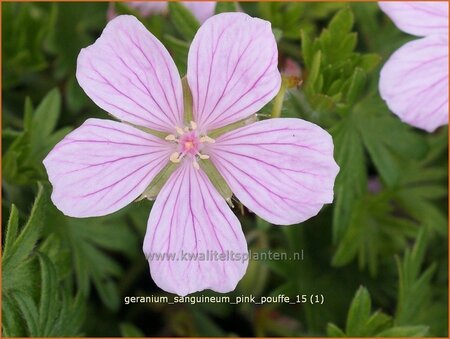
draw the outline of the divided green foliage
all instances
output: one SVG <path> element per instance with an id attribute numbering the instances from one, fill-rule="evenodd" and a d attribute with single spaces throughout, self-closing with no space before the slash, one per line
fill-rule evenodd
<path id="1" fill-rule="evenodd" d="M 42 337 L 79 336 L 84 314 L 80 297 L 74 298 L 71 291 L 64 286 L 65 282 L 59 280 L 56 271 L 55 264 L 37 246 L 42 233 L 47 205 L 45 189 L 39 184 L 37 197 L 34 204 L 27 222 L 23 228 L 19 229 L 19 215 L 16 207 L 12 205 L 9 222 L 7 226 L 2 259 L 2 314 L 3 322 L 2 327 L 3 335 L 7 337 L 19 336 Z"/>
<path id="2" fill-rule="evenodd" d="M 164 44 L 169 50 L 173 52 L 173 57 L 176 64 L 179 72 L 181 76 L 185 76 L 187 69 L 187 63 L 188 55 L 190 44 L 190 42 L 177 38 L 172 35 L 166 34 L 163 38 Z"/>
<path id="3" fill-rule="evenodd" d="M 65 3 L 55 3 L 51 4 L 55 7 L 56 16 L 54 25 L 56 27 L 50 31 L 47 47 L 48 51 L 56 56 L 56 62 L 54 66 L 54 77 L 61 78 L 65 76 L 70 75 L 75 71 L 77 57 L 81 49 L 93 43 L 92 32 L 96 32 L 100 33 L 106 25 L 107 13 L 107 8 L 108 4 L 105 2 L 87 2 L 82 5 L 72 2 Z"/>
<path id="4" fill-rule="evenodd" d="M 429 148 L 424 137 L 402 122 L 391 113 L 387 111 L 385 105 L 376 97 L 363 100 L 355 108 L 355 112 L 359 117 L 358 126 L 364 145 L 368 152 L 379 174 L 382 181 L 390 188 L 394 188 L 398 187 L 404 175 L 405 167 L 409 167 L 419 160 L 424 158 Z M 389 131 L 389 133 L 382 133 L 382 131 Z"/>
<path id="5" fill-rule="evenodd" d="M 174 2 L 169 2 L 169 18 L 175 29 L 177 37 L 172 34 L 165 34 L 163 38 L 165 44 L 169 50 L 173 52 L 172 54 L 181 76 L 186 75 L 188 54 L 191 41 L 192 41 L 200 25 L 198 21 L 195 17 L 185 6 L 180 3 Z"/>
<path id="6" fill-rule="evenodd" d="M 113 253 L 122 255 L 130 259 L 145 260 L 145 258 L 135 258 L 140 251 L 138 240 L 142 238 L 142 234 L 137 235 L 129 225 L 124 214 L 108 216 L 101 218 L 78 219 L 65 217 L 56 209 L 52 209 L 50 221 L 47 226 L 47 231 L 54 235 L 51 240 L 58 250 L 52 253 L 56 258 L 63 253 L 66 257 L 62 264 L 68 265 L 66 270 L 73 273 L 78 291 L 85 297 L 89 296 L 92 284 L 105 305 L 112 310 L 117 310 L 120 305 L 120 297 L 116 279 L 124 273 L 120 264 L 112 257 Z"/>
<path id="7" fill-rule="evenodd" d="M 423 136 L 401 122 L 389 113 L 379 99 L 370 97 L 357 103 L 347 117 L 343 118 L 331 131 L 334 137 L 335 149 L 335 157 L 341 169 L 336 181 L 335 190 L 336 196 L 333 219 L 333 240 L 338 245 L 332 264 L 339 266 L 346 265 L 357 256 L 361 268 L 368 266 L 371 273 L 376 274 L 379 256 L 388 259 L 392 255 L 399 252 L 407 244 L 407 240 L 415 237 L 416 229 L 430 219 L 414 207 L 421 206 L 420 211 L 435 211 L 432 218 L 434 225 L 429 224 L 442 234 L 445 227 L 443 223 L 445 216 L 438 217 L 442 213 L 430 203 L 430 199 L 420 198 L 424 194 L 433 194 L 434 199 L 444 198 L 448 193 L 442 181 L 446 176 L 446 167 L 434 168 L 424 163 L 427 153 L 432 150 Z M 367 168 L 372 161 L 379 175 L 368 178 Z M 442 172 L 441 179 L 432 177 Z M 423 177 L 424 173 L 431 173 L 428 177 Z M 369 160 L 365 155 L 366 150 Z"/>
<path id="8" fill-rule="evenodd" d="M 348 109 L 361 95 L 366 83 L 367 75 L 380 62 L 380 57 L 375 54 L 362 54 L 355 52 L 357 41 L 357 34 L 352 31 L 354 20 L 352 11 L 348 7 L 339 11 L 330 22 L 327 29 L 323 30 L 319 37 L 312 40 L 304 30 L 301 35 L 302 47 L 302 56 L 307 71 L 303 88 L 308 103 L 315 112 L 322 113 L 338 113 L 342 115 L 348 114 Z"/>
<path id="9" fill-rule="evenodd" d="M 352 261 L 354 257 L 358 258 L 359 267 L 362 269 L 368 266 L 369 270 L 372 275 L 376 275 L 380 257 L 388 258 L 402 250 L 408 244 L 408 240 L 413 239 L 417 230 L 417 226 L 415 222 L 409 219 L 396 216 L 399 212 L 393 207 L 389 194 L 381 194 L 377 195 L 366 195 L 353 204 L 353 209 L 350 220 L 345 233 L 337 248 L 336 252 L 331 263 L 336 266 L 343 266 Z"/>
<path id="10" fill-rule="evenodd" d="M 47 154 L 53 147 L 58 142 L 72 129 L 70 128 L 63 128 L 54 132 L 60 114 L 61 100 L 60 92 L 55 88 L 47 94 L 38 107 L 34 111 L 30 99 L 25 100 L 23 131 L 14 133 L 9 146 L 4 153 L 2 166 L 5 180 L 9 183 L 22 185 L 26 184 L 30 184 L 45 177 L 42 161 Z"/>
<path id="11" fill-rule="evenodd" d="M 42 232 L 44 221 L 45 195 L 43 191 L 43 187 L 39 184 L 38 194 L 35 200 L 34 204 L 27 222 L 23 228 L 19 230 L 19 214 L 16 207 L 12 204 L 10 216 L 7 227 L 5 239 L 3 247 L 2 262 L 2 293 L 8 295 L 10 291 L 18 290 L 26 293 L 32 281 L 25 279 L 21 279 L 28 275 L 31 268 L 30 261 L 33 255 L 36 244 Z"/>
<path id="12" fill-rule="evenodd" d="M 180 3 L 176 2 L 168 2 L 170 18 L 178 33 L 188 42 L 192 41 L 196 33 L 200 26 L 200 24 L 190 10 Z"/>
<path id="13" fill-rule="evenodd" d="M 436 270 L 436 264 L 432 264 L 423 270 L 426 249 L 427 249 L 429 234 L 426 228 L 422 228 L 417 238 L 413 248 L 406 251 L 402 259 L 396 258 L 399 277 L 399 283 L 397 305 L 395 315 L 395 321 L 397 325 L 404 326 L 412 324 L 426 324 L 430 327 L 430 331 L 433 336 L 437 335 L 441 335 L 435 327 L 439 327 L 441 323 L 445 321 L 447 306 L 447 298 L 441 299 L 437 291 L 432 288 L 432 280 Z"/>
<path id="14" fill-rule="evenodd" d="M 28 3 L 20 4 L 12 2 L 3 4 L 2 9 L 2 35 L 9 38 L 3 39 L 2 58 L 3 62 L 2 65 L 3 75 L 2 80 L 3 90 L 18 84 L 21 81 L 29 74 L 42 70 L 49 66 L 42 49 L 46 35 L 50 32 L 54 24 L 54 11 L 51 5 L 41 6 L 37 6 L 32 3 Z"/>
<path id="15" fill-rule="evenodd" d="M 351 115 L 348 118 L 342 121 L 333 128 L 331 132 L 335 146 L 335 159 L 340 168 L 334 187 L 335 195 L 335 202 L 333 218 L 333 239 L 336 242 L 342 238 L 350 222 L 351 216 L 354 210 L 354 206 L 358 198 L 362 196 L 367 190 L 367 185 L 368 181 L 364 153 L 364 149 L 359 132 L 354 128 L 355 124 Z"/>
<path id="16" fill-rule="evenodd" d="M 360 287 L 356 293 L 351 303 L 347 316 L 345 331 L 330 322 L 327 327 L 327 335 L 331 337 L 418 337 L 425 336 L 428 332 L 427 326 L 396 326 L 390 316 L 380 311 L 372 312 L 372 304 L 370 294 L 364 287 Z"/>
<path id="17" fill-rule="evenodd" d="M 426 142 L 428 149 L 425 157 L 412 161 L 404 162 L 400 170 L 402 174 L 398 184 L 398 188 L 395 192 L 395 197 L 400 206 L 428 229 L 445 238 L 448 233 L 448 214 L 445 209 L 440 207 L 437 203 L 440 203 L 442 207 L 446 206 L 448 195 L 447 180 L 448 182 L 448 162 L 441 159 L 446 159 L 448 151 L 448 127 L 441 129 L 438 133 L 428 136 Z"/>
<path id="18" fill-rule="evenodd" d="M 257 5 L 257 11 L 255 14 L 260 17 L 271 22 L 273 28 L 280 30 L 285 38 L 290 40 L 299 39 L 301 30 L 312 32 L 316 29 L 316 21 L 325 18 L 338 9 L 343 7 L 343 3 L 318 3 L 311 7 L 308 3 L 295 2 L 259 2 Z M 245 8 L 245 4 L 241 4 L 244 8 Z"/>

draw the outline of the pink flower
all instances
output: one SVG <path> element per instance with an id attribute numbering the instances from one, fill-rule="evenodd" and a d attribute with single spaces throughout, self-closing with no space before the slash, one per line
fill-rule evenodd
<path id="1" fill-rule="evenodd" d="M 216 2 L 212 1 L 185 1 L 181 2 L 184 6 L 190 10 L 200 23 L 203 23 L 207 19 L 213 15 L 215 11 Z M 149 16 L 153 14 L 165 14 L 168 10 L 168 1 L 139 1 L 137 2 L 130 2 L 126 3 L 129 7 L 133 8 L 138 11 L 141 16 L 145 17 Z M 108 16 L 109 20 L 117 16 L 112 3 L 108 11 Z"/>
<path id="2" fill-rule="evenodd" d="M 381 72 L 379 86 L 380 93 L 390 109 L 403 121 L 413 126 L 432 132 L 437 128 L 448 123 L 448 2 L 405 2 L 380 2 L 380 7 L 394 22 L 400 29 L 410 34 L 425 37 L 407 43 L 395 52 L 385 64 Z"/>
<path id="3" fill-rule="evenodd" d="M 100 216 L 115 212 L 139 197 L 162 169 L 172 161 L 177 167 L 162 188 L 151 210 L 143 248 L 149 262 L 151 274 L 157 285 L 167 291 L 183 295 L 208 288 L 220 292 L 232 291 L 245 272 L 248 262 L 241 257 L 247 253 L 247 245 L 239 221 L 211 182 L 202 165 L 210 160 L 226 181 L 238 199 L 256 213 L 270 222 L 281 225 L 299 223 L 317 214 L 324 204 L 332 202 L 334 181 L 339 169 L 333 158 L 333 143 L 329 134 L 314 124 L 298 119 L 274 119 L 256 122 L 223 134 L 214 140 L 209 135 L 211 131 L 252 116 L 275 96 L 279 89 L 281 80 L 277 65 L 278 51 L 269 22 L 240 13 L 226 13 L 212 17 L 203 24 L 196 35 L 189 50 L 187 79 L 192 95 L 193 122 L 185 121 L 182 83 L 174 62 L 162 44 L 133 16 L 120 16 L 109 22 L 98 41 L 80 52 L 76 74 L 80 85 L 95 103 L 121 121 L 90 119 L 56 145 L 44 161 L 53 188 L 52 201 L 66 215 L 76 217 Z M 160 131 L 166 136 L 161 139 L 134 126 Z M 200 259 L 210 253 L 218 253 L 227 258 L 215 260 Z M 156 257 L 164 253 L 177 255 L 177 259 Z"/>

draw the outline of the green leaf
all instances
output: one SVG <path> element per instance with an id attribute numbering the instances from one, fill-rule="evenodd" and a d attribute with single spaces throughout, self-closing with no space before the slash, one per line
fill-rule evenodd
<path id="1" fill-rule="evenodd" d="M 3 312 L 7 315 L 7 319 L 4 323 L 4 333 L 22 333 L 23 337 L 25 332 L 29 337 L 50 337 L 79 336 L 84 314 L 80 298 L 74 300 L 67 286 L 63 286 L 58 284 L 57 272 L 51 260 L 43 253 L 36 252 L 40 263 L 40 284 L 29 284 L 26 289 L 18 289 L 16 285 L 6 293 L 2 291 L 5 302 Z M 34 295 L 37 291 L 39 303 L 36 303 Z M 30 271 L 28 271 L 28 276 L 23 278 L 31 279 Z M 27 262 L 22 265 L 29 266 L 31 262 Z M 16 270 L 13 274 L 17 274 Z"/>
<path id="2" fill-rule="evenodd" d="M 122 337 L 141 337 L 141 338 L 145 337 L 145 334 L 139 329 L 134 325 L 130 323 L 121 323 L 120 326 L 120 330 Z"/>
<path id="3" fill-rule="evenodd" d="M 350 223 L 342 239 L 339 243 L 338 247 L 332 261 L 333 266 L 342 266 L 347 264 L 357 256 L 360 268 L 368 267 L 371 274 L 375 276 L 377 272 L 379 257 L 389 257 L 397 253 L 406 246 L 409 239 L 415 236 L 417 229 L 417 225 L 411 220 L 396 216 L 395 212 L 390 201 L 390 196 L 385 193 L 374 196 L 368 194 L 362 199 L 358 200 L 353 207 Z"/>
<path id="4" fill-rule="evenodd" d="M 36 168 L 30 162 L 31 157 L 30 132 L 21 132 L 16 138 L 6 151 L 2 163 L 2 170 L 4 174 L 4 180 L 10 183 L 19 185 L 28 184 L 32 181 L 38 179 L 38 174 Z"/>
<path id="5" fill-rule="evenodd" d="M 337 125 L 331 132 L 333 136 L 335 147 L 335 157 L 336 161 L 340 167 L 340 171 L 337 177 L 335 185 L 335 193 L 336 197 L 333 214 L 333 239 L 335 243 L 342 238 L 345 233 L 349 225 L 356 200 L 366 192 L 367 188 L 367 175 L 365 165 L 364 150 L 360 136 L 351 119 L 346 119 Z"/>
<path id="6" fill-rule="evenodd" d="M 356 113 L 359 117 L 358 121 L 358 125 L 362 139 L 377 169 L 385 183 L 390 187 L 396 187 L 404 174 L 405 163 L 410 163 L 412 159 L 421 159 L 426 153 L 428 148 L 425 140 L 416 132 L 406 125 L 402 123 L 389 112 L 384 110 L 384 106 L 380 103 L 378 98 L 374 99 L 369 99 L 362 102 L 355 108 Z M 390 133 L 380 133 L 380 131 L 390 131 Z"/>
<path id="7" fill-rule="evenodd" d="M 166 34 L 164 37 L 164 45 L 170 50 L 176 64 L 179 72 L 182 76 L 186 74 L 187 66 L 187 62 L 190 43 L 176 38 L 171 35 Z"/>
<path id="8" fill-rule="evenodd" d="M 106 24 L 107 14 L 106 16 L 108 3 L 86 3 L 82 6 L 76 3 L 70 2 L 63 3 L 51 3 L 56 15 L 52 19 L 55 27 L 47 37 L 47 48 L 56 55 L 56 59 L 53 63 L 53 77 L 58 79 L 73 73 L 75 73 L 76 61 L 78 55 L 81 49 L 93 43 L 93 39 L 92 32 L 101 32 Z M 70 44 L 68 38 L 70 36 Z"/>
<path id="9" fill-rule="evenodd" d="M 43 185 L 39 184 L 38 187 L 38 192 L 34 204 L 27 222 L 16 239 L 8 239 L 8 251 L 3 253 L 2 261 L 3 273 L 11 272 L 8 274 L 13 274 L 13 270 L 20 265 L 29 257 L 33 250 L 41 232 L 44 222 L 44 211 L 46 202 Z M 14 219 L 17 219 L 17 216 L 13 215 L 12 220 L 13 233 L 17 234 L 17 230 L 13 229 L 18 227 L 14 224 Z M 16 214 L 15 208 L 14 206 L 12 213 Z"/>
<path id="10" fill-rule="evenodd" d="M 385 330 L 385 329 L 389 328 L 393 325 L 393 321 L 391 317 L 379 311 L 374 312 L 367 322 L 365 332 L 368 333 L 378 333 Z"/>
<path id="11" fill-rule="evenodd" d="M 2 168 L 5 174 L 5 180 L 11 184 L 26 185 L 30 185 L 45 178 L 45 173 L 42 161 L 48 153 L 72 128 L 64 128 L 53 133 L 60 113 L 61 97 L 58 89 L 53 89 L 44 98 L 34 113 L 32 105 L 29 97 L 25 101 L 23 131 L 18 133 L 17 136 L 9 146 L 5 153 Z"/>
<path id="12" fill-rule="evenodd" d="M 56 131 L 50 135 L 38 149 L 34 150 L 33 160 L 42 168 L 42 161 L 55 146 L 58 143 L 74 129 L 71 127 L 65 127 Z"/>
<path id="13" fill-rule="evenodd" d="M 218 14 L 228 12 L 237 12 L 238 10 L 238 6 L 236 2 L 226 1 L 228 2 L 216 2 L 215 10 L 215 14 Z"/>
<path id="14" fill-rule="evenodd" d="M 117 259 L 125 257 L 135 260 L 140 252 L 139 240 L 143 235 L 139 235 L 131 228 L 130 223 L 124 212 L 100 218 L 79 219 L 64 217 L 57 209 L 52 209 L 47 226 L 47 231 L 55 235 L 59 241 L 58 248 L 67 249 L 70 260 L 70 271 L 74 273 L 78 291 L 83 297 L 88 297 L 93 284 L 103 303 L 111 310 L 116 310 L 120 305 L 120 297 L 118 292 L 116 279 L 123 274 L 123 269 Z"/>
<path id="15" fill-rule="evenodd" d="M 345 337 L 345 333 L 339 328 L 335 325 L 331 323 L 328 323 L 327 326 L 327 336 L 330 337 Z"/>
<path id="16" fill-rule="evenodd" d="M 179 33 L 183 36 L 186 41 L 192 41 L 194 37 L 200 26 L 200 24 L 194 16 L 190 10 L 180 3 L 176 2 L 168 2 L 169 8 L 170 18 L 175 27 Z"/>
<path id="17" fill-rule="evenodd" d="M 25 337 L 25 331 L 23 328 L 23 320 L 17 307 L 17 306 L 12 297 L 12 295 L 3 295 L 2 300 L 2 337 Z"/>
<path id="18" fill-rule="evenodd" d="M 38 327 L 37 311 L 35 303 L 32 296 L 35 291 L 37 277 L 34 262 L 35 247 L 40 235 L 44 221 L 45 200 L 42 186 L 39 185 L 37 196 L 28 220 L 24 227 L 19 230 L 18 223 L 18 212 L 14 204 L 11 209 L 11 213 L 6 232 L 5 245 L 2 260 L 2 297 L 4 301 L 2 312 L 9 314 L 5 317 L 4 328 L 4 333 L 8 333 L 23 336 L 27 333 L 31 336 L 39 336 Z"/>
<path id="19" fill-rule="evenodd" d="M 358 37 L 356 32 L 351 32 L 354 21 L 352 10 L 347 6 L 339 11 L 333 18 L 326 29 L 322 31 L 319 37 L 311 40 L 305 31 L 301 31 L 302 49 L 302 55 L 306 70 L 306 75 L 303 89 L 312 108 L 321 118 L 318 122 L 322 125 L 335 125 L 337 117 L 349 114 L 353 106 L 361 96 L 365 87 L 367 73 L 379 62 L 380 58 L 374 54 L 362 54 L 355 52 Z M 328 98 L 328 104 L 324 101 L 320 98 Z M 320 113 L 327 113 L 324 118 Z M 329 116 L 334 113 L 334 117 Z"/>
<path id="20" fill-rule="evenodd" d="M 58 89 L 56 88 L 48 93 L 41 102 L 35 111 L 33 116 L 32 123 L 32 133 L 33 137 L 31 142 L 34 143 L 46 138 L 52 133 L 56 126 L 59 117 L 61 104 L 61 96 Z"/>
<path id="21" fill-rule="evenodd" d="M 113 311 L 117 311 L 120 306 L 120 301 L 119 292 L 117 288 L 117 284 L 113 281 L 108 279 L 102 279 L 97 275 L 93 275 L 93 281 L 96 287 L 103 304 Z"/>
<path id="22" fill-rule="evenodd" d="M 341 10 L 334 16 L 329 25 L 329 28 L 331 31 L 338 32 L 341 34 L 349 32 L 352 28 L 354 23 L 354 17 L 352 12 L 350 8 L 348 7 Z"/>
<path id="23" fill-rule="evenodd" d="M 347 91 L 346 101 L 350 104 L 354 104 L 358 98 L 359 98 L 366 83 L 367 76 L 365 71 L 361 68 L 356 68 L 354 71 L 349 83 L 349 87 Z"/>
<path id="24" fill-rule="evenodd" d="M 397 264 L 399 275 L 399 287 L 398 292 L 397 307 L 395 316 L 396 324 L 404 326 L 415 324 L 419 325 L 419 322 L 427 318 L 427 311 L 431 306 L 430 302 L 432 299 L 431 280 L 435 271 L 436 266 L 432 265 L 423 272 L 421 270 L 423 263 L 428 241 L 428 236 L 426 228 L 422 228 L 417 237 L 412 250 L 407 250 L 402 261 L 397 258 Z"/>
<path id="25" fill-rule="evenodd" d="M 375 67 L 379 64 L 381 60 L 381 56 L 377 54 L 363 54 L 365 55 L 361 55 L 358 65 L 362 68 L 367 72 L 373 71 Z"/>
<path id="26" fill-rule="evenodd" d="M 302 53 L 303 59 L 307 69 L 311 69 L 313 67 L 311 66 L 313 54 L 312 42 L 310 38 L 307 33 L 303 30 L 302 29 L 301 33 Z"/>
<path id="27" fill-rule="evenodd" d="M 388 315 L 379 311 L 372 313 L 371 298 L 367 289 L 361 286 L 356 293 L 352 301 L 347 315 L 346 328 L 345 332 L 333 324 L 329 323 L 327 327 L 327 332 L 328 336 L 339 337 L 376 337 L 385 336 L 385 334 L 390 332 L 399 334 L 404 333 L 408 333 L 409 329 L 406 327 L 401 327 L 393 326 L 392 318 Z M 401 337 L 401 335 L 395 335 L 395 337 Z"/>
<path id="28" fill-rule="evenodd" d="M 34 111 L 32 102 L 30 98 L 28 97 L 26 97 L 24 107 L 24 131 L 30 131 L 32 127 L 33 123 L 33 113 Z"/>
<path id="29" fill-rule="evenodd" d="M 394 327 L 384 331 L 378 334 L 377 337 L 397 338 L 401 338 L 403 337 L 407 338 L 416 337 L 423 337 L 427 335 L 428 331 L 428 327 L 426 326 L 404 326 L 402 327 Z"/>
<path id="30" fill-rule="evenodd" d="M 59 308 L 58 301 L 55 297 L 55 293 L 58 289 L 56 271 L 53 265 L 46 255 L 40 253 L 39 259 L 41 270 L 41 291 L 39 309 L 39 328 L 41 332 L 41 336 L 48 337 L 54 326 L 54 321 L 58 316 Z"/>
<path id="31" fill-rule="evenodd" d="M 6 39 L 2 47 L 3 89 L 11 88 L 21 82 L 28 76 L 47 67 L 47 62 L 43 48 L 44 40 L 53 27 L 54 23 L 52 17 L 51 5 L 45 5 L 30 3 L 7 3 L 2 8 L 2 33 L 7 36 L 15 38 Z"/>
<path id="32" fill-rule="evenodd" d="M 350 336 L 357 336 L 361 333 L 364 326 L 369 319 L 371 310 L 371 303 L 370 296 L 368 292 L 364 287 L 360 287 L 355 295 L 350 307 L 347 318 L 346 327 L 346 333 Z"/>
<path id="33" fill-rule="evenodd" d="M 20 313 L 24 321 L 24 325 L 26 326 L 28 337 L 39 337 L 38 311 L 35 303 L 33 299 L 30 295 L 23 293 L 16 290 L 13 297 L 18 307 Z"/>
<path id="34" fill-rule="evenodd" d="M 17 236 L 18 232 L 19 213 L 15 205 L 12 205 L 9 219 L 6 230 L 6 234 L 5 241 L 3 247 L 3 260 L 5 259 L 4 258 L 13 255 L 11 254 L 9 248 L 14 245 L 13 244 Z"/>
<path id="35" fill-rule="evenodd" d="M 311 66 L 310 71 L 309 69 L 308 79 L 305 86 L 305 92 L 312 91 L 313 88 L 314 89 L 320 91 L 320 89 L 317 89 L 318 85 L 317 86 L 319 79 L 321 62 L 322 60 L 322 55 L 321 51 L 317 51 L 314 55 Z"/>

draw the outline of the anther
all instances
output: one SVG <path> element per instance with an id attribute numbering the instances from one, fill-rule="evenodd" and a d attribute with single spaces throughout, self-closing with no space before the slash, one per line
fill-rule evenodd
<path id="1" fill-rule="evenodd" d="M 232 198 L 227 198 L 226 201 L 228 205 L 232 208 L 234 208 L 234 205 L 231 199 Z"/>
<path id="2" fill-rule="evenodd" d="M 200 139 L 200 142 L 205 143 L 203 142 L 210 143 L 215 143 L 215 140 L 211 138 L 210 137 L 205 135 L 206 136 L 202 136 Z"/>
<path id="3" fill-rule="evenodd" d="M 190 125 L 192 130 L 195 130 L 197 128 L 197 124 L 193 121 L 190 121 Z"/>
<path id="4" fill-rule="evenodd" d="M 171 154 L 169 159 L 171 159 L 169 160 L 174 163 L 178 163 L 180 162 L 179 153 L 177 152 L 175 152 Z"/>
<path id="5" fill-rule="evenodd" d="M 199 170 L 200 168 L 199 164 L 195 161 L 194 160 L 193 165 L 196 170 Z"/>
<path id="6" fill-rule="evenodd" d="M 178 139 L 174 136 L 176 135 L 171 134 L 169 136 L 168 134 L 165 138 L 165 140 L 170 141 L 174 141 Z"/>
<path id="7" fill-rule="evenodd" d="M 184 134 L 184 130 L 182 128 L 178 127 L 174 128 L 176 129 L 176 131 L 179 135 L 183 135 Z"/>
<path id="8" fill-rule="evenodd" d="M 210 158 L 209 155 L 204 154 L 200 154 L 199 152 L 199 158 L 203 160 L 206 160 Z"/>

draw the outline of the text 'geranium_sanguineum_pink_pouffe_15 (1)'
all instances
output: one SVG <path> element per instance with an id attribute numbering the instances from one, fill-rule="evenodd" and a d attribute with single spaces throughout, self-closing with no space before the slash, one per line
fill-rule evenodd
<path id="1" fill-rule="evenodd" d="M 53 188 L 51 200 L 65 215 L 79 218 L 101 216 L 115 212 L 140 197 L 157 196 L 151 209 L 143 246 L 153 280 L 162 289 L 182 296 L 206 289 L 223 293 L 232 291 L 246 272 L 248 260 L 175 260 L 168 256 L 155 258 L 154 253 L 248 253 L 246 240 L 239 221 L 228 205 L 232 193 L 244 205 L 260 217 L 276 225 L 297 224 L 315 216 L 325 204 L 332 202 L 334 184 L 339 168 L 333 157 L 333 142 L 329 133 L 315 124 L 297 118 L 277 118 L 258 121 L 254 118 L 259 110 L 274 98 L 281 86 L 281 76 L 278 67 L 278 48 L 269 22 L 240 13 L 222 13 L 207 19 L 198 30 L 189 49 L 186 77 L 181 78 L 172 57 L 160 41 L 145 28 L 134 16 L 122 15 L 111 20 L 95 43 L 81 50 L 77 62 L 76 78 L 83 90 L 99 107 L 108 112 L 117 120 L 89 119 L 59 142 L 43 161 Z M 155 181 L 164 182 L 156 191 Z"/>

